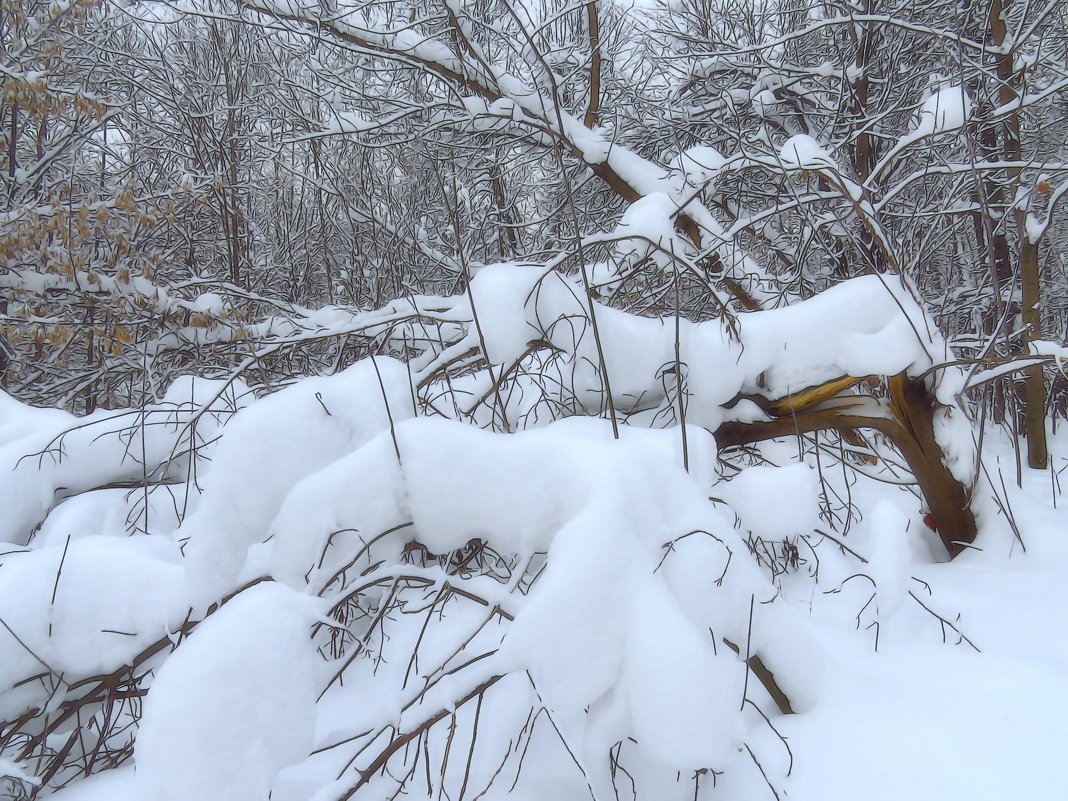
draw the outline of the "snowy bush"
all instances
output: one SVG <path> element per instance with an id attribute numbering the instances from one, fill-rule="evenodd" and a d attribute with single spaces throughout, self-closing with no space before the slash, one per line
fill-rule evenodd
<path id="1" fill-rule="evenodd" d="M 944 344 L 915 338 L 924 314 L 906 292 L 860 281 L 787 309 L 738 316 L 728 331 L 718 321 L 680 326 L 595 307 L 617 404 L 644 395 L 646 409 L 621 412 L 615 422 L 581 414 L 543 424 L 532 412 L 547 397 L 514 367 L 531 357 L 528 341 L 546 342 L 579 410 L 604 408 L 604 395 L 578 286 L 551 273 L 499 266 L 479 273 L 467 297 L 430 299 L 357 317 L 357 325 L 412 342 L 425 326 L 447 323 L 452 333 L 406 365 L 388 357 L 369 357 L 334 375 L 301 379 L 258 400 L 218 382 L 181 381 L 159 406 L 80 420 L 6 400 L 6 470 L 0 489 L 11 499 L 7 546 L 0 568 L 4 769 L 14 794 L 73 785 L 69 792 L 159 799 L 336 799 L 404 793 L 488 798 L 510 794 L 739 798 L 803 794 L 822 783 L 817 739 L 845 724 L 855 703 L 894 726 L 931 711 L 904 678 L 886 700 L 870 695 L 888 658 L 942 686 L 964 666 L 977 681 L 994 682 L 1002 656 L 980 661 L 980 637 L 957 611 L 980 573 L 989 579 L 1016 542 L 977 499 L 982 539 L 946 573 L 943 545 L 921 522 L 918 502 L 881 481 L 896 470 L 887 450 L 874 467 L 821 472 L 820 447 L 798 450 L 775 440 L 725 459 L 710 432 L 773 425 L 785 402 L 794 421 L 840 408 L 877 428 L 899 411 L 835 378 L 868 372 L 925 372 Z M 482 312 L 479 333 L 494 361 L 503 407 L 490 400 L 485 422 L 510 420 L 511 433 L 442 417 L 441 364 L 467 350 L 473 334 L 471 303 Z M 935 432 L 953 476 L 973 470 L 967 416 L 946 405 Z M 661 381 L 674 352 L 687 377 L 684 394 Z M 947 369 L 928 391 L 953 403 L 954 373 Z M 457 403 L 483 378 L 460 371 L 452 388 Z M 828 381 L 837 395 L 811 406 L 805 391 Z M 672 408 L 705 426 L 675 424 Z M 833 340 L 816 338 L 821 325 L 839 333 Z M 476 405 L 459 416 L 482 419 Z"/>

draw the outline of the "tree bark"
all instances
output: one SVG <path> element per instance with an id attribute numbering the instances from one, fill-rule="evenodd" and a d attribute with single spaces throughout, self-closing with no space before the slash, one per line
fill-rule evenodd
<path id="1" fill-rule="evenodd" d="M 866 184 L 877 162 L 876 141 L 869 129 L 868 102 L 870 87 L 869 71 L 879 36 L 878 23 L 856 24 L 849 28 L 855 44 L 854 66 L 859 76 L 850 86 L 850 95 L 847 110 L 850 120 L 850 127 L 856 129 L 855 145 L 850 151 L 853 168 L 860 185 Z M 878 273 L 886 272 L 889 266 L 883 252 L 866 225 L 862 225 L 860 233 L 864 256 L 871 270 Z M 865 0 L 864 14 L 872 15 L 876 13 L 877 0 Z"/>
<path id="2" fill-rule="evenodd" d="M 1029 342 L 1041 338 L 1041 311 L 1040 268 L 1038 243 L 1031 243 L 1026 230 L 1027 206 L 1017 201 L 1022 187 L 1020 167 L 1008 167 L 1006 171 L 1008 190 L 1005 195 L 1012 204 L 1018 239 L 1023 331 L 1022 352 L 1027 353 Z M 1034 469 L 1046 469 L 1048 459 L 1045 426 L 1045 408 L 1046 392 L 1041 365 L 1026 369 L 1024 383 L 1024 427 L 1027 444 L 1029 466 Z M 1004 17 L 1013 1 L 992 0 L 989 17 L 991 40 L 998 50 L 996 67 L 999 103 L 1004 107 L 1019 102 L 1023 79 L 1022 71 L 1014 68 L 1015 50 L 1005 48 L 1008 32 Z M 1019 163 L 1023 160 L 1022 129 L 1019 111 L 1015 110 L 1006 115 L 1003 125 L 1003 152 L 1006 162 Z"/>
<path id="3" fill-rule="evenodd" d="M 819 392 L 809 392 L 811 397 L 821 399 L 814 405 L 778 402 L 765 405 L 765 411 L 780 415 L 770 421 L 751 423 L 726 423 L 714 432 L 719 447 L 747 444 L 773 438 L 831 429 L 841 431 L 868 428 L 879 431 L 898 448 L 914 475 L 935 522 L 938 533 L 950 557 L 956 556 L 974 541 L 977 532 L 975 518 L 970 506 L 970 490 L 950 472 L 944 461 L 944 453 L 934 437 L 934 400 L 922 381 L 899 375 L 888 378 L 890 403 L 881 403 L 863 396 L 840 396 L 823 401 Z M 849 379 L 839 379 L 826 385 L 840 385 Z"/>

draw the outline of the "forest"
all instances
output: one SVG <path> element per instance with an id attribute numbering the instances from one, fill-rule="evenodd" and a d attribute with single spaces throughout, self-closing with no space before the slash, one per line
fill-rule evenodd
<path id="1" fill-rule="evenodd" d="M 1060 480 L 1068 462 L 1068 6 L 1057 0 L 0 0 L 0 801 L 346 801 L 353 799 L 672 801 L 930 801 L 1057 797 L 1068 726 L 1068 508 Z"/>

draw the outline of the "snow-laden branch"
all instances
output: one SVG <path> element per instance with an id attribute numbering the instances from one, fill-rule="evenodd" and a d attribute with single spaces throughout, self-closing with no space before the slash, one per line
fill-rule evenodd
<path id="1" fill-rule="evenodd" d="M 972 120 L 973 102 L 964 86 L 948 86 L 934 92 L 922 101 L 912 129 L 897 140 L 872 168 L 866 183 L 872 185 L 886 166 L 894 161 L 899 154 L 913 145 L 940 135 L 961 131 Z"/>
<path id="2" fill-rule="evenodd" d="M 771 273 L 745 253 L 699 200 L 672 181 L 671 172 L 591 128 L 563 108 L 549 88 L 533 84 L 482 57 L 464 56 L 441 40 L 418 33 L 413 25 L 397 29 L 372 27 L 363 20 L 368 8 L 323 18 L 318 6 L 253 1 L 242 3 L 246 8 L 291 24 L 304 32 L 327 33 L 340 41 L 386 57 L 413 64 L 472 95 L 463 102 L 471 117 L 498 118 L 506 122 L 530 124 L 548 139 L 542 143 L 559 142 L 628 203 L 656 193 L 667 195 L 675 204 L 673 215 L 696 248 L 706 247 L 717 255 L 720 267 L 742 303 L 752 309 L 775 297 Z"/>
<path id="3" fill-rule="evenodd" d="M 685 367 L 690 421 L 715 430 L 721 422 L 745 414 L 741 408 L 726 406 L 740 394 L 777 399 L 842 376 L 889 375 L 904 372 L 916 377 L 952 358 L 947 344 L 917 301 L 910 286 L 897 276 L 867 276 L 844 282 L 811 299 L 781 309 L 739 314 L 730 321 L 678 322 L 679 359 Z M 493 365 L 510 365 L 521 358 L 532 342 L 545 342 L 575 365 L 576 395 L 591 408 L 599 408 L 603 384 L 596 375 L 602 368 L 610 373 L 617 404 L 626 409 L 639 396 L 646 407 L 657 405 L 658 376 L 676 361 L 676 320 L 640 317 L 595 302 L 594 308 L 602 330 L 604 365 L 600 365 L 589 328 L 587 305 L 580 284 L 546 268 L 499 265 L 482 269 L 472 281 L 470 295 L 479 315 L 482 341 L 470 323 L 473 318 L 468 297 L 456 297 L 448 314 L 430 318 L 462 324 L 455 338 L 412 362 L 416 380 L 421 382 L 457 355 L 485 347 L 484 357 Z M 933 385 L 939 402 L 952 406 L 963 384 L 956 370 L 941 371 Z"/>
<path id="4" fill-rule="evenodd" d="M 291 491 L 272 525 L 271 572 L 294 586 L 338 596 L 374 564 L 398 564 L 413 539 L 433 553 L 453 553 L 473 539 L 523 564 L 537 552 L 548 551 L 548 566 L 528 596 L 512 596 L 514 620 L 497 655 L 480 670 L 498 674 L 527 669 L 554 712 L 570 717 L 599 700 L 613 687 L 624 688 L 634 735 L 660 758 L 699 765 L 724 760 L 736 735 L 733 723 L 745 667 L 727 650 L 719 651 L 698 633 L 708 627 L 735 641 L 745 641 L 745 608 L 752 592 L 767 593 L 756 573 L 732 565 L 720 587 L 709 584 L 705 617 L 697 627 L 680 615 L 677 582 L 695 566 L 691 559 L 706 559 L 702 575 L 721 575 L 732 551 L 745 551 L 682 472 L 680 439 L 673 433 L 627 429 L 622 442 L 613 441 L 607 425 L 575 420 L 507 437 L 445 421 L 420 419 L 397 426 L 395 441 L 387 434 L 303 480 Z M 715 449 L 710 437 L 691 430 L 692 476 L 702 482 L 711 479 Z M 690 558 L 670 555 L 658 573 L 665 543 L 693 530 L 715 533 L 676 545 Z M 659 694 L 684 692 L 692 701 L 680 707 Z M 367 546 L 371 532 L 395 531 Z M 396 524 L 411 519 L 410 529 Z"/>
<path id="5" fill-rule="evenodd" d="M 773 38 L 769 38 L 749 46 L 732 48 L 729 55 L 738 55 L 780 51 L 783 45 L 818 32 L 829 27 L 849 27 L 861 24 L 869 24 L 899 29 L 943 40 L 952 46 L 965 48 L 977 54 L 990 50 L 988 45 L 963 36 L 957 31 L 942 29 L 932 25 L 905 19 L 898 15 L 852 13 L 847 16 L 831 16 L 815 20 L 800 28 Z M 721 52 L 709 55 L 722 56 Z"/>
<path id="6" fill-rule="evenodd" d="M 333 414 L 355 415 L 336 406 L 347 391 L 383 402 L 379 392 L 402 392 L 405 380 L 396 363 L 379 359 L 383 386 L 363 362 L 360 373 L 282 390 L 276 402 L 235 420 L 216 453 L 198 515 L 185 522 L 190 586 L 216 585 L 219 564 L 239 565 L 243 557 L 299 590 L 322 595 L 338 612 L 362 598 L 383 610 L 392 608 L 394 595 L 413 581 L 439 595 L 454 586 L 458 597 L 475 598 L 513 622 L 478 639 L 492 653 L 470 663 L 423 659 L 410 687 L 401 661 L 378 679 L 397 683 L 388 703 L 366 709 L 352 726 L 373 736 L 354 738 L 362 753 L 385 732 L 394 733 L 352 769 L 351 788 L 364 786 L 374 772 L 364 766 L 383 764 L 397 751 L 390 744 L 442 719 L 439 711 L 467 698 L 492 676 L 529 673 L 542 701 L 567 727 L 567 737 L 595 786 L 610 786 L 599 756 L 619 737 L 634 736 L 650 759 L 674 769 L 733 764 L 746 729 L 738 707 L 745 680 L 745 657 L 760 652 L 766 682 L 772 669 L 803 708 L 819 681 L 805 666 L 789 677 L 790 653 L 808 638 L 778 603 L 763 607 L 755 622 L 745 612 L 754 596 L 770 600 L 775 591 L 752 565 L 731 555 L 745 553 L 745 544 L 708 502 L 701 487 L 714 480 L 715 446 L 707 432 L 690 429 L 690 474 L 684 472 L 679 434 L 627 428 L 619 442 L 602 421 L 572 420 L 517 435 L 495 434 L 450 421 L 427 419 L 398 422 L 346 455 L 330 460 L 322 442 L 306 449 L 313 459 L 293 459 L 294 449 L 309 439 L 307 429 L 278 439 L 278 422 L 321 395 L 325 409 L 308 422 L 334 430 Z M 437 555 L 460 551 L 474 539 L 516 568 L 507 585 L 482 576 L 406 566 L 412 544 Z M 266 475 L 267 485 L 228 480 L 247 463 L 263 461 L 264 447 L 273 449 L 278 468 Z M 527 593 L 517 591 L 528 563 L 547 551 L 547 566 Z M 361 672 L 367 663 L 352 661 L 368 644 L 366 635 L 334 672 Z M 203 527 L 222 512 L 224 502 L 237 511 L 222 525 Z M 717 640 L 746 644 L 744 654 L 717 647 Z M 332 683 L 328 690 L 335 702 L 349 691 Z M 259 540 L 267 539 L 266 554 L 254 555 Z M 405 610 L 414 616 L 437 602 Z M 625 721 L 603 729 L 605 719 Z M 261 522 L 277 508 L 269 527 Z"/>
<path id="7" fill-rule="evenodd" d="M 82 419 L 59 411 L 45 416 L 0 392 L 0 405 L 8 422 L 0 443 L 0 469 L 5 475 L 0 484 L 0 503 L 6 511 L 0 519 L 0 541 L 25 543 L 33 531 L 62 499 L 108 486 L 142 486 L 183 480 L 191 454 L 216 436 L 225 419 L 248 401 L 248 390 L 241 381 L 220 387 L 220 382 L 186 377 L 174 381 L 160 403 L 146 408 L 97 412 Z"/>

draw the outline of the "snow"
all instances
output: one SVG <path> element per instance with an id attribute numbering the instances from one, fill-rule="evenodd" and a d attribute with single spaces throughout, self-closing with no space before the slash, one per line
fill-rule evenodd
<path id="1" fill-rule="evenodd" d="M 200 625 L 159 670 L 145 703 L 135 751 L 137 782 L 142 797 L 163 801 L 265 799 L 280 769 L 307 756 L 313 747 L 319 665 L 309 631 L 318 614 L 314 602 L 275 583 L 261 583 L 236 596 Z"/>
<path id="2" fill-rule="evenodd" d="M 143 491 L 115 488 L 82 493 L 63 501 L 53 508 L 30 541 L 35 546 L 60 546 L 69 538 L 75 539 L 90 536 L 102 535 L 116 537 L 128 535 L 132 527 L 141 526 L 145 515 Z M 179 520 L 175 510 L 175 498 L 169 494 L 154 492 L 150 495 L 147 516 L 150 522 L 150 533 L 169 533 L 178 527 Z"/>
<path id="3" fill-rule="evenodd" d="M 487 356 L 491 363 L 498 364 L 509 362 L 526 349 L 529 342 L 538 337 L 538 329 L 526 323 L 524 309 L 526 299 L 540 275 L 530 268 L 513 265 L 495 265 L 491 271 L 491 276 L 482 279 L 482 271 L 470 285 L 471 303 L 478 314 Z"/>
<path id="4" fill-rule="evenodd" d="M 31 773 L 27 769 L 23 764 L 5 759 L 0 759 L 0 778 L 10 778 L 32 786 L 37 786 L 41 784 L 40 780 Z"/>
<path id="5" fill-rule="evenodd" d="M 392 433 L 386 433 L 307 478 L 292 490 L 271 526 L 273 551 L 272 575 L 297 587 L 332 574 L 349 559 L 345 549 L 410 520 L 416 533 L 400 530 L 395 537 L 376 541 L 366 555 L 367 564 L 375 564 L 375 557 L 398 560 L 402 543 L 413 536 L 434 553 L 447 553 L 475 538 L 485 539 L 508 552 L 528 555 L 547 547 L 563 523 L 578 514 L 602 480 L 596 476 L 627 453 L 622 443 L 615 443 L 605 422 L 576 419 L 506 437 L 446 421 L 422 418 L 397 425 L 395 432 L 398 461 Z M 648 457 L 682 470 L 679 438 L 675 432 L 625 431 L 624 442 Z M 693 430 L 694 476 L 710 477 L 715 452 L 708 436 Z M 359 491 L 341 489 L 359 483 Z M 325 545 L 329 556 L 320 556 Z"/>
<path id="6" fill-rule="evenodd" d="M 182 378 L 151 409 L 102 413 L 86 419 L 26 407 L 0 394 L 0 495 L 9 502 L 0 568 L 0 720 L 76 702 L 73 683 L 128 667 L 156 643 L 160 651 L 138 669 L 144 704 L 129 765 L 74 783 L 60 799 L 337 799 L 363 781 L 356 797 L 389 797 L 409 770 L 411 795 L 475 798 L 612 797 L 632 781 L 638 797 L 751 799 L 772 796 L 800 798 L 1054 797 L 1068 713 L 1064 668 L 1063 510 L 1054 508 L 1049 475 L 1023 471 L 1023 486 L 998 489 L 1024 533 L 1024 553 L 992 499 L 999 465 L 1013 462 L 1009 444 L 995 429 L 985 433 L 985 479 L 973 486 L 982 529 L 975 547 L 950 563 L 882 442 L 873 443 L 879 462 L 857 466 L 791 438 L 720 454 L 711 432 L 727 420 L 763 420 L 762 404 L 842 376 L 924 375 L 936 402 L 934 429 L 948 468 L 970 487 L 977 472 L 976 426 L 957 399 L 965 380 L 944 340 L 908 282 L 889 275 L 856 278 L 784 308 L 698 322 L 640 317 L 587 299 L 580 281 L 544 267 L 500 263 L 478 270 L 466 295 L 420 298 L 335 322 L 378 333 L 420 310 L 424 351 L 408 365 L 381 355 L 254 399 L 244 386 Z M 472 371 L 453 378 L 454 399 L 486 392 L 502 367 L 517 361 L 576 390 L 570 418 L 547 422 L 529 398 L 508 398 L 493 430 L 443 416 L 417 416 L 411 387 L 462 356 Z M 650 192 L 625 215 L 620 232 L 670 243 L 675 200 L 668 192 Z M 166 511 L 166 494 L 150 496 L 147 525 L 136 524 L 145 491 L 103 486 L 122 477 L 145 479 L 145 465 L 188 493 L 188 512 Z M 782 156 L 798 169 L 834 169 L 816 140 L 799 139 Z M 0 769 L 25 787 L 44 772 L 5 749 Z M 611 378 L 617 419 L 608 421 L 600 363 Z M 95 700 L 83 711 L 98 727 L 112 707 Z M 1063 356 L 1057 343 L 1036 342 L 1035 355 Z M 413 739 L 391 756 L 381 750 L 400 735 Z M 551 357 L 525 353 L 538 340 L 554 347 Z M 473 349 L 494 365 L 492 377 L 468 355 Z M 603 342 L 598 353 L 588 316 L 592 307 Z M 65 728 L 47 738 L 53 753 L 69 736 Z M 60 435 L 65 445 L 26 461 Z M 780 709 L 775 685 L 788 697 L 794 715 Z M 865 411 L 890 413 L 871 396 Z M 674 415 L 686 403 L 688 428 Z"/>
<path id="7" fill-rule="evenodd" d="M 94 536 L 29 551 L 8 553 L 0 558 L 0 646 L 0 719 L 10 720 L 33 706 L 43 706 L 52 696 L 45 682 L 27 681 L 43 672 L 62 676 L 67 685 L 82 678 L 115 670 L 179 625 L 187 613 L 184 577 L 177 550 L 171 543 L 148 537 L 110 537 Z"/>
<path id="8" fill-rule="evenodd" d="M 931 366 L 951 359 L 950 349 L 925 311 L 914 299 L 911 286 L 897 277 L 872 275 L 845 281 L 812 298 L 783 308 L 737 315 L 735 335 L 719 320 L 697 323 L 679 320 L 679 360 L 686 367 L 690 422 L 714 429 L 735 413 L 726 406 L 740 393 L 776 398 L 844 376 L 922 374 Z M 639 397 L 653 418 L 661 417 L 674 401 L 664 393 L 663 370 L 676 364 L 675 320 L 640 317 L 594 302 L 592 306 L 602 336 L 599 351 L 587 320 L 590 308 L 580 284 L 544 268 L 512 265 L 494 265 L 483 268 L 472 281 L 471 293 L 479 310 L 479 327 L 434 359 L 418 362 L 421 375 L 429 373 L 448 356 L 484 346 L 492 362 L 508 365 L 522 358 L 529 341 L 544 340 L 569 357 L 577 398 L 593 410 L 603 404 L 603 382 L 594 367 L 602 362 L 611 379 L 616 408 L 630 408 Z M 962 370 L 947 367 L 939 372 L 934 392 L 942 405 L 953 406 L 965 383 Z M 737 412 L 740 418 L 753 418 L 752 406 L 743 405 Z M 456 316 L 473 317 L 462 301 L 456 305 Z M 960 446 L 963 471 L 968 463 L 964 444 Z"/>
<path id="9" fill-rule="evenodd" d="M 664 587 L 653 585 L 633 595 L 627 608 L 627 636 L 623 672 L 616 689 L 627 693 L 637 739 L 648 747 L 651 757 L 670 767 L 724 763 L 737 750 L 743 738 L 741 722 L 735 713 L 743 693 L 744 673 L 731 652 L 714 648 L 712 642 L 686 621 L 677 602 Z"/>
<path id="10" fill-rule="evenodd" d="M 325 746 L 396 723 L 407 732 L 493 675 L 507 675 L 482 698 L 476 736 L 473 700 L 455 710 L 427 735 L 426 751 L 438 760 L 448 748 L 475 755 L 469 772 L 457 758 L 431 784 L 458 788 L 465 775 L 487 798 L 502 797 L 515 776 L 493 780 L 533 708 L 549 710 L 533 731 L 513 796 L 538 797 L 540 792 L 613 797 L 612 770 L 605 755 L 623 741 L 619 757 L 642 794 L 690 799 L 694 785 L 675 779 L 709 767 L 721 772 L 716 793 L 748 799 L 768 792 L 747 748 L 779 791 L 798 798 L 1003 797 L 1017 789 L 1028 797 L 1046 797 L 1068 708 L 1060 680 L 1068 651 L 1042 634 L 1057 627 L 1068 599 L 1059 589 L 1061 512 L 1017 493 L 1014 511 L 1028 532 L 1028 555 L 1004 563 L 996 525 L 985 533 L 989 552 L 936 565 L 919 534 L 918 503 L 891 485 L 852 478 L 860 519 L 845 540 L 864 562 L 820 538 L 822 500 L 843 489 L 837 469 L 820 474 L 792 442 L 761 447 L 770 463 L 724 471 L 709 433 L 691 427 L 686 472 L 679 430 L 623 427 L 617 441 L 608 422 L 578 417 L 506 435 L 443 419 L 410 419 L 410 390 L 404 365 L 380 358 L 327 378 L 309 378 L 250 404 L 222 425 L 197 511 L 170 534 L 63 537 L 62 503 L 26 551 L 1 557 L 0 618 L 66 681 L 119 666 L 178 626 L 190 611 L 186 580 L 200 594 L 208 536 L 230 566 L 259 560 L 281 583 L 263 580 L 223 603 L 154 668 L 130 768 L 76 783 L 59 798 L 274 798 L 282 801 L 342 795 L 356 776 L 345 764 L 372 736 L 356 737 L 351 748 Z M 381 582 L 360 596 L 380 610 L 403 577 L 426 582 L 385 620 L 382 640 L 355 617 L 348 633 L 368 641 L 366 657 L 351 664 L 344 684 L 326 685 L 339 664 L 322 656 L 331 634 L 311 635 L 324 610 L 361 583 Z M 752 364 L 765 365 L 765 391 L 800 381 L 775 373 L 769 342 L 834 317 L 848 332 L 854 309 L 842 306 L 784 315 L 779 335 L 764 313 L 742 317 L 742 377 Z M 447 572 L 437 561 L 411 565 L 405 547 L 415 541 L 432 553 L 452 553 L 475 537 L 516 566 L 543 559 L 538 579 L 522 592 L 512 579 Z M 29 652 L 10 641 L 3 647 L 4 718 L 49 699 L 38 683 L 15 685 L 43 668 Z M 875 357 L 846 341 L 821 354 L 800 337 L 785 342 L 815 375 Z M 804 564 L 774 578 L 751 558 L 748 537 L 796 542 Z M 499 271 L 498 295 L 476 295 L 490 304 L 554 291 L 539 271 Z M 520 302 L 489 326 L 501 353 L 524 346 L 531 320 Z M 781 716 L 743 659 L 751 651 L 772 671 L 798 714 Z M 928 352 L 914 340 L 895 351 L 892 364 L 923 366 Z M 887 324 L 870 301 L 856 336 L 879 336 Z M 920 601 L 966 633 L 982 654 L 948 634 Z M 206 505 L 235 528 L 234 532 L 204 528 Z M 370 794 L 393 792 L 384 773 L 365 786 Z M 752 704 L 769 716 L 792 750 L 792 759 Z M 450 586 L 468 595 L 435 602 Z M 50 598 L 61 558 L 64 564 L 54 605 Z M 867 297 L 847 283 L 841 298 Z M 380 374 L 394 415 L 385 415 Z"/>
<path id="11" fill-rule="evenodd" d="M 921 104 L 916 124 L 911 134 L 914 138 L 929 136 L 959 129 L 971 118 L 973 103 L 967 90 L 961 85 L 949 85 L 932 92 Z"/>
<path id="12" fill-rule="evenodd" d="M 306 476 L 359 446 L 394 422 L 412 415 L 412 398 L 407 369 L 393 358 L 366 359 L 335 375 L 307 379 L 271 395 L 235 416 L 213 457 L 210 469 L 200 482 L 204 490 L 196 511 L 185 520 L 177 535 L 190 539 L 185 549 L 193 590 L 204 605 L 212 603 L 235 586 L 249 547 L 265 538 L 266 530 L 289 490 Z"/>
<path id="13" fill-rule="evenodd" d="M 0 447 L 4 446 L 43 431 L 54 431 L 70 425 L 77 419 L 72 415 L 57 409 L 38 409 L 22 403 L 0 390 Z"/>
<path id="14" fill-rule="evenodd" d="M 673 254 L 684 255 L 688 248 L 675 229 L 675 218 L 680 210 L 668 195 L 657 192 L 638 199 L 627 208 L 614 234 L 622 239 L 615 244 L 616 259 L 630 258 L 636 263 L 650 256 L 663 266 L 677 270 L 672 258 Z"/>
<path id="15" fill-rule="evenodd" d="M 1053 356 L 1059 367 L 1062 359 L 1068 358 L 1068 348 L 1054 342 L 1046 340 L 1031 340 L 1028 344 L 1029 351 L 1036 356 Z"/>
<path id="16" fill-rule="evenodd" d="M 1034 214 L 1030 213 L 1026 215 L 1024 225 L 1025 233 L 1029 241 L 1032 245 L 1036 245 L 1040 242 L 1048 227 L 1048 221 L 1042 219 Z"/>
<path id="17" fill-rule="evenodd" d="M 764 539 L 780 539 L 811 530 L 819 526 L 819 481 L 815 471 L 805 464 L 794 464 L 780 467 L 758 465 L 746 468 L 716 489 L 717 494 L 726 500 L 739 518 L 741 527 Z"/>
<path id="18" fill-rule="evenodd" d="M 182 477 L 188 464 L 187 453 L 212 437 L 232 411 L 239 407 L 247 390 L 243 384 L 221 386 L 216 382 L 180 378 L 162 401 L 140 410 L 101 411 L 79 419 L 65 413 L 27 408 L 0 392 L 0 401 L 8 421 L 0 431 L 7 443 L 0 445 L 0 469 L 11 474 L 0 485 L 0 504 L 6 511 L 0 519 L 0 541 L 25 543 L 63 497 L 124 481 L 136 481 L 160 474 Z"/>
<path id="19" fill-rule="evenodd" d="M 974 108 L 974 103 L 966 88 L 961 85 L 947 85 L 933 90 L 922 100 L 910 130 L 901 136 L 886 152 L 872 170 L 871 177 L 875 177 L 904 150 L 912 145 L 935 136 L 959 131 L 971 120 Z"/>
<path id="20" fill-rule="evenodd" d="M 583 710 L 613 690 L 630 734 L 649 744 L 651 756 L 676 768 L 734 752 L 734 713 L 745 671 L 731 652 L 715 649 L 704 632 L 688 619 L 667 580 L 655 574 L 665 541 L 700 526 L 726 529 L 683 470 L 675 432 L 630 432 L 617 443 L 603 421 L 573 420 L 505 437 L 444 420 L 409 420 L 395 429 L 399 461 L 388 433 L 297 485 L 273 524 L 274 575 L 298 587 L 320 588 L 347 569 L 364 581 L 377 575 L 393 575 L 386 566 L 401 559 L 403 542 L 414 539 L 433 553 L 447 553 L 478 537 L 500 554 L 517 554 L 521 562 L 547 549 L 548 566 L 528 600 L 497 598 L 491 586 L 477 589 L 516 617 L 493 664 L 495 671 L 528 670 L 542 698 L 581 742 L 586 737 Z M 695 435 L 695 475 L 711 478 L 711 455 Z M 363 555 L 354 565 L 353 551 Z"/>
<path id="21" fill-rule="evenodd" d="M 804 134 L 798 134 L 789 138 L 780 149 L 779 158 L 784 167 L 792 170 L 829 171 L 833 173 L 838 171 L 837 164 L 824 148 L 811 136 Z"/>
<path id="22" fill-rule="evenodd" d="M 222 297 L 216 293 L 203 293 L 188 304 L 188 308 L 192 311 L 215 316 L 221 316 L 225 313 L 226 305 Z"/>
<path id="23" fill-rule="evenodd" d="M 873 547 L 869 557 L 867 572 L 873 581 L 878 602 L 877 606 L 881 623 L 902 605 L 909 589 L 911 557 L 907 532 L 909 520 L 895 505 L 887 501 L 881 501 L 875 506 L 870 524 Z"/>
<path id="24" fill-rule="evenodd" d="M 672 167 L 681 171 L 690 186 L 702 188 L 717 178 L 720 170 L 726 162 L 724 156 L 711 146 L 705 145 L 698 145 L 688 149 L 674 158 L 671 163 Z"/>
<path id="25" fill-rule="evenodd" d="M 1052 798 L 1057 794 L 1051 768 L 1059 762 L 1057 750 L 1068 732 L 1064 716 L 1068 703 L 1060 671 L 1033 668 L 1020 660 L 993 655 L 974 660 L 954 648 L 915 649 L 908 657 L 885 655 L 860 660 L 855 669 L 836 677 L 839 691 L 817 711 L 782 719 L 780 728 L 794 749 L 795 771 L 786 786 L 792 797 L 842 801 L 860 796 L 873 800 L 961 798 L 990 801 L 1008 798 Z"/>
<path id="26" fill-rule="evenodd" d="M 133 766 L 114 769 L 97 774 L 75 783 L 51 796 L 56 801 L 97 801 L 102 798 L 111 801 L 144 801 L 139 791 Z"/>
<path id="27" fill-rule="evenodd" d="M 743 336 L 750 375 L 762 374 L 766 389 L 772 396 L 781 395 L 843 375 L 892 375 L 902 371 L 919 372 L 938 358 L 945 347 L 937 338 L 927 342 L 924 335 L 930 330 L 905 287 L 895 277 L 867 276 L 840 283 L 806 301 L 783 308 L 743 316 Z"/>

